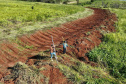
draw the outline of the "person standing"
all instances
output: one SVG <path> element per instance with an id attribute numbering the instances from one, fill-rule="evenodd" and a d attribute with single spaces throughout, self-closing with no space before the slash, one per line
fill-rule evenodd
<path id="1" fill-rule="evenodd" d="M 55 46 L 51 45 L 50 51 L 51 57 L 51 61 L 53 61 L 52 56 L 53 58 L 53 54 L 57 60 L 55 48 Z"/>
<path id="2" fill-rule="evenodd" d="M 68 45 L 66 41 L 64 41 L 63 44 L 63 54 L 65 54 L 67 49 Z"/>

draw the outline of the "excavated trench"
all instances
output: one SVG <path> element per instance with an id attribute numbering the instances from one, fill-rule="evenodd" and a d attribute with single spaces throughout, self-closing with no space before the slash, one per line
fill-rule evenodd
<path id="1" fill-rule="evenodd" d="M 50 49 L 50 44 L 51 46 L 52 42 L 51 36 L 53 36 L 53 39 L 57 48 L 61 48 L 62 46 L 58 44 L 61 44 L 63 40 L 63 38 L 66 40 L 69 46 L 68 49 L 67 54 L 71 55 L 71 53 L 74 53 L 77 58 L 81 60 L 84 59 L 86 63 L 87 61 L 88 63 L 90 62 L 86 56 L 84 55 L 96 46 L 98 46 L 101 42 L 103 35 L 101 32 L 115 32 L 115 21 L 117 20 L 116 15 L 107 10 L 95 8 L 91 8 L 93 11 L 94 9 L 94 14 L 88 17 L 80 19 L 70 22 L 63 24 L 58 27 L 52 28 L 51 29 L 44 32 L 40 30 L 41 31 L 36 31 L 34 34 L 30 35 L 26 35 L 19 37 L 17 42 L 10 42 L 6 41 L 0 44 L 0 79 L 3 79 L 3 77 L 11 73 L 8 71 L 8 67 L 13 67 L 13 65 L 17 62 L 21 61 L 21 62 L 25 63 L 28 58 L 38 54 L 40 51 L 44 51 L 48 49 Z M 55 72 L 50 76 L 55 76 L 54 73 L 58 71 L 59 72 L 57 69 L 53 69 L 52 67 L 52 72 Z M 62 54 L 61 53 L 62 50 L 58 50 L 58 53 Z M 56 79 L 53 79 L 53 80 L 49 82 L 52 82 Z M 58 82 L 57 84 L 59 84 Z"/>

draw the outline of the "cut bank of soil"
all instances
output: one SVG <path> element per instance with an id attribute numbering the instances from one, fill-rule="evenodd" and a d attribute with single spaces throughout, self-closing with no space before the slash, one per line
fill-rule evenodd
<path id="1" fill-rule="evenodd" d="M 57 48 L 61 46 L 58 44 L 62 43 L 62 37 L 66 40 L 69 46 L 68 51 L 67 53 L 70 54 L 70 52 L 73 52 L 77 58 L 78 58 L 81 60 L 80 58 L 84 58 L 86 62 L 90 63 L 89 62 L 88 58 L 84 55 L 96 46 L 98 46 L 101 42 L 102 35 L 101 31 L 111 32 L 115 32 L 114 25 L 114 24 L 117 19 L 115 14 L 111 13 L 107 10 L 100 9 L 94 8 L 90 8 L 94 10 L 94 14 L 88 17 L 80 19 L 70 22 L 61 25 L 61 26 L 54 28 L 53 28 L 50 30 L 45 31 L 47 32 L 37 31 L 33 34 L 28 36 L 29 35 L 26 35 L 19 37 L 19 39 L 17 43 L 5 42 L 0 44 L 0 55 L 1 53 L 0 60 L 0 79 L 1 79 L 5 76 L 8 71 L 7 67 L 13 67 L 13 65 L 17 62 L 21 61 L 21 62 L 25 63 L 28 57 L 32 57 L 33 55 L 33 53 L 37 55 L 36 51 L 37 52 L 43 51 L 49 49 L 50 49 L 50 44 L 51 46 L 52 42 L 51 36 L 53 36 L 53 39 Z"/>
<path id="2" fill-rule="evenodd" d="M 48 84 L 68 84 L 68 81 L 67 80 L 59 69 L 48 65 L 42 66 L 47 69 L 44 70 L 39 72 L 42 74 L 48 78 L 49 78 L 49 80 Z"/>

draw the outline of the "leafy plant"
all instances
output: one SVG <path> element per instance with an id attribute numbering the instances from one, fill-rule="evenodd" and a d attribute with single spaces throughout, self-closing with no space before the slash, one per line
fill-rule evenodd
<path id="1" fill-rule="evenodd" d="M 101 64 L 106 63 L 107 67 L 106 67 L 110 72 L 110 74 L 116 78 L 118 78 L 122 79 L 123 82 L 123 78 L 126 78 L 126 71 L 125 73 L 126 69 L 126 51 L 125 53 L 126 49 L 126 41 L 125 43 L 126 38 L 125 35 L 126 37 L 125 28 L 126 30 L 125 25 L 125 23 L 124 23 L 126 20 L 126 19 L 123 18 L 126 18 L 126 16 L 122 13 L 125 13 L 125 10 L 117 9 L 109 9 L 111 10 L 116 13 L 117 13 L 117 14 L 119 18 L 117 29 L 119 30 L 118 32 L 114 33 L 105 34 L 104 37 L 103 41 L 101 45 L 90 52 L 89 51 L 89 55 L 88 56 L 91 61 L 97 62 Z"/>

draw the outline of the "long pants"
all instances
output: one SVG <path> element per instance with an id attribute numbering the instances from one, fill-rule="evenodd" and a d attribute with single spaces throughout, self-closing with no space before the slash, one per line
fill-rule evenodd
<path id="1" fill-rule="evenodd" d="M 63 54 L 67 53 L 66 52 L 66 48 L 63 47 Z"/>
<path id="2" fill-rule="evenodd" d="M 56 58 L 56 53 L 54 52 L 49 54 L 51 54 L 51 60 L 53 56 L 53 54 Z"/>

